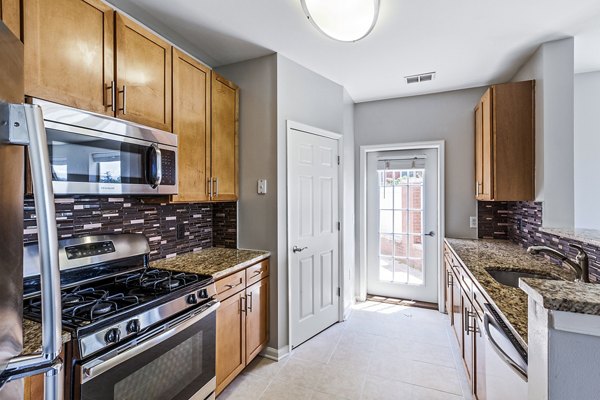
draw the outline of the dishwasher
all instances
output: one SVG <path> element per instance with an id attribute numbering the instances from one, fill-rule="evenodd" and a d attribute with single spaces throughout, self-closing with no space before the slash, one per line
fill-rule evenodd
<path id="1" fill-rule="evenodd" d="M 526 400 L 528 396 L 527 371 L 527 352 L 520 344 L 492 305 L 485 304 L 486 309 L 484 313 L 482 322 L 485 347 L 485 373 L 478 379 L 484 379 L 483 386 L 486 400 Z"/>

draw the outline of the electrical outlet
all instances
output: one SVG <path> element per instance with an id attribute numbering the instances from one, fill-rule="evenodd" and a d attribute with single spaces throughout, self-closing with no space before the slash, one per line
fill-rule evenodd
<path id="1" fill-rule="evenodd" d="M 181 240 L 185 238 L 185 225 L 186 224 L 180 223 L 178 224 L 177 225 L 177 240 Z"/>
<path id="2" fill-rule="evenodd" d="M 469 220 L 469 224 L 470 228 L 475 229 L 477 228 L 477 217 L 475 216 L 470 216 Z"/>
<path id="3" fill-rule="evenodd" d="M 257 190 L 258 194 L 266 194 L 267 192 L 267 180 L 265 179 L 259 179 L 257 183 Z"/>

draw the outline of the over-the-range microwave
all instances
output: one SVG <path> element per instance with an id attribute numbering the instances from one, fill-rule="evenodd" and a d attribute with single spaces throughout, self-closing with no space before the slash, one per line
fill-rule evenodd
<path id="1" fill-rule="evenodd" d="M 36 99 L 29 100 L 41 106 L 46 130 L 54 193 L 58 195 L 168 195 L 177 193 L 177 135 L 129 122 Z"/>

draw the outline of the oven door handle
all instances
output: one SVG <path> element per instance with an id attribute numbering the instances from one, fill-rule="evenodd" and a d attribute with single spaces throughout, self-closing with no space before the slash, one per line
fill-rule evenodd
<path id="1" fill-rule="evenodd" d="M 484 312 L 484 327 L 487 338 L 496 352 L 507 365 L 508 365 L 526 381 L 528 380 L 528 374 L 526 370 L 522 367 L 508 355 L 504 349 L 496 342 L 491 333 L 490 329 L 490 325 L 494 326 L 494 328 L 505 336 L 506 336 L 503 331 L 501 327 L 498 325 L 493 316 L 491 316 L 488 312 Z"/>
<path id="2" fill-rule="evenodd" d="M 82 366 L 81 384 L 85 383 L 95 378 L 114 367 L 146 351 L 160 343 L 170 338 L 193 325 L 217 310 L 220 305 L 219 301 L 213 300 L 186 316 L 183 320 L 172 327 L 138 343 L 107 359 L 100 357 L 87 363 Z"/>

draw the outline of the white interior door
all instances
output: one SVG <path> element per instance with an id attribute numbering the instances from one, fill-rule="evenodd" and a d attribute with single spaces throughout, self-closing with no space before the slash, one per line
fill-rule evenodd
<path id="1" fill-rule="evenodd" d="M 290 129 L 288 136 L 288 196 L 290 263 L 291 317 L 291 338 L 293 347 L 297 346 L 338 321 L 339 315 L 339 279 L 338 176 L 338 141 L 327 137 Z"/>
<path id="2" fill-rule="evenodd" d="M 438 302 L 438 261 L 440 252 L 437 231 L 439 205 L 438 200 L 438 180 L 437 149 L 421 149 L 419 150 L 388 151 L 368 153 L 367 160 L 367 289 L 368 294 L 436 303 Z"/>

